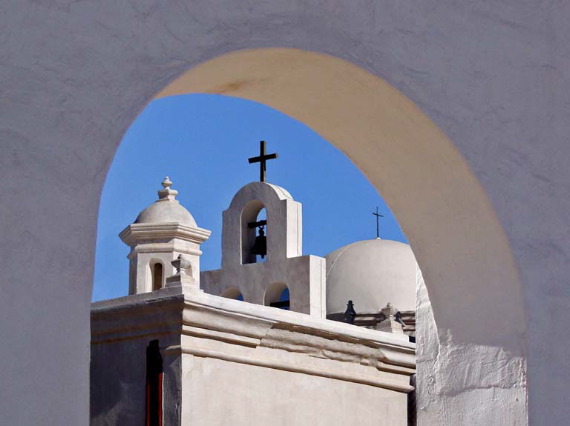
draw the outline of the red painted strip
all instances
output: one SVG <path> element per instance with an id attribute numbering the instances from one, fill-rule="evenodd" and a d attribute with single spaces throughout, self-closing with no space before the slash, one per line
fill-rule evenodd
<path id="1" fill-rule="evenodd" d="M 158 389 L 157 396 L 158 402 L 157 400 L 158 414 L 158 426 L 163 426 L 163 373 L 161 372 L 158 376 Z"/>

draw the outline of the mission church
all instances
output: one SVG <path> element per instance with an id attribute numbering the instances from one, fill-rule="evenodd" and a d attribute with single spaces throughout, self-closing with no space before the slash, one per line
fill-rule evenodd
<path id="1" fill-rule="evenodd" d="M 379 238 L 356 242 L 337 249 L 324 257 L 302 254 L 302 206 L 283 188 L 266 182 L 266 161 L 278 155 L 265 153 L 265 142 L 260 142 L 260 155 L 248 161 L 260 164 L 260 181 L 249 183 L 237 191 L 223 215 L 221 269 L 200 271 L 201 244 L 209 238 L 211 231 L 200 228 L 189 211 L 179 203 L 169 177 L 165 178 L 156 200 L 119 234 L 122 241 L 130 247 L 129 296 L 92 303 L 91 396 L 91 425 L 335 425 L 346 424 L 373 425 L 405 425 L 414 423 L 413 384 L 416 363 L 415 348 L 416 287 L 421 283 L 421 274 L 409 245 Z"/>

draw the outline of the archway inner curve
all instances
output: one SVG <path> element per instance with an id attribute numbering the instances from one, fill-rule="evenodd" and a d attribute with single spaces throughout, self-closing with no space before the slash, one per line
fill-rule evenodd
<path id="1" fill-rule="evenodd" d="M 414 251 L 428 289 L 439 334 L 458 344 L 495 346 L 517 355 L 524 353 L 524 306 L 518 274 L 508 242 L 486 195 L 461 155 L 443 132 L 406 97 L 382 79 L 344 60 L 327 55 L 294 49 L 272 48 L 237 51 L 215 58 L 190 69 L 157 94 L 156 98 L 193 93 L 221 94 L 252 100 L 274 108 L 306 124 L 347 155 L 379 191 L 397 217 Z"/>

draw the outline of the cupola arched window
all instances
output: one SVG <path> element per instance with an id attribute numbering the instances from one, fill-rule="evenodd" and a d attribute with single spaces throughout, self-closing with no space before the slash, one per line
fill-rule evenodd
<path id="1" fill-rule="evenodd" d="M 153 264 L 151 268 L 152 276 L 152 291 L 154 291 L 158 290 L 162 288 L 163 278 L 163 267 L 162 263 L 158 262 L 154 264 Z"/>

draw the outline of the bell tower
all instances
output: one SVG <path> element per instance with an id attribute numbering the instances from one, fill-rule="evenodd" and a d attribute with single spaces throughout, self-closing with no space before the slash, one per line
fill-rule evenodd
<path id="1" fill-rule="evenodd" d="M 302 256 L 302 205 L 298 202 L 283 188 L 266 182 L 266 160 L 276 158 L 278 154 L 265 154 L 265 142 L 260 143 L 260 155 L 249 159 L 250 164 L 260 162 L 260 182 L 252 182 L 241 188 L 234 196 L 227 210 L 223 211 L 222 250 L 222 266 L 220 270 L 203 272 L 201 276 L 202 288 L 205 292 L 216 295 L 240 295 L 247 302 L 290 310 L 324 318 L 326 313 L 326 259 L 316 256 Z"/>
<path id="2" fill-rule="evenodd" d="M 228 209 L 223 212 L 222 251 L 222 268 L 234 266 L 271 262 L 278 259 L 296 258 L 302 255 L 302 208 L 301 203 L 295 201 L 285 189 L 265 182 L 253 182 L 240 189 L 233 198 Z M 265 219 L 259 220 L 259 213 L 265 211 Z M 257 250 L 264 249 L 262 253 Z"/>

